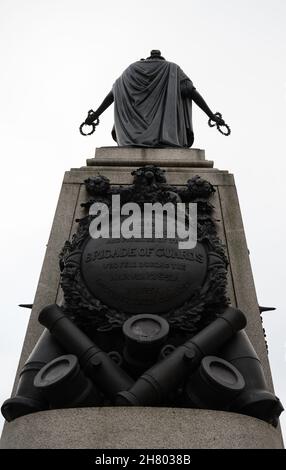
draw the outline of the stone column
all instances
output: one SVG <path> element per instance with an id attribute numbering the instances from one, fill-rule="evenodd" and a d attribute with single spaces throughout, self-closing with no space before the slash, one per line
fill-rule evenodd
<path id="1" fill-rule="evenodd" d="M 65 174 L 35 298 L 19 364 L 19 372 L 33 348 L 42 330 L 37 320 L 38 314 L 45 305 L 56 302 L 60 304 L 62 296 L 59 284 L 60 276 L 58 264 L 58 255 L 65 241 L 71 238 L 76 226 L 75 220 L 84 214 L 80 204 L 88 199 L 83 180 L 100 173 L 108 177 L 113 185 L 127 185 L 132 183 L 131 171 L 139 166 L 154 164 L 166 170 L 167 183 L 178 185 L 185 185 L 187 180 L 196 174 L 212 183 L 216 189 L 213 203 L 215 207 L 215 217 L 218 221 L 218 234 L 226 246 L 226 253 L 229 259 L 228 292 L 232 305 L 241 309 L 247 316 L 247 332 L 261 360 L 269 387 L 273 390 L 272 381 L 246 241 L 233 175 L 226 171 L 213 168 L 213 162 L 206 160 L 204 151 L 197 149 L 157 149 L 104 147 L 96 149 L 95 158 L 87 159 L 87 166 L 76 169 L 72 169 Z M 1 448 L 196 448 L 282 448 L 283 444 L 280 429 L 276 429 L 262 420 L 239 414 L 209 410 L 166 408 L 104 407 L 102 408 L 83 408 L 46 411 L 23 416 L 10 423 L 5 423 L 1 441 Z M 14 390 L 18 380 L 17 373 Z"/>

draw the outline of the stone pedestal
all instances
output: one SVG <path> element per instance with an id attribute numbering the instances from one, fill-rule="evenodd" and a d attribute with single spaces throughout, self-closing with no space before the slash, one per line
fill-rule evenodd
<path id="1" fill-rule="evenodd" d="M 149 449 L 273 449 L 277 449 L 282 447 L 280 432 L 263 421 L 243 415 L 218 411 L 167 408 L 121 407 L 111 408 L 84 408 L 47 411 L 25 416 L 12 422 L 7 426 L 1 442 L 3 448 L 28 449 L 82 449 L 86 448 L 93 449 Z"/>
<path id="2" fill-rule="evenodd" d="M 230 262 L 228 278 L 228 294 L 234 307 L 239 307 L 247 316 L 247 332 L 261 360 L 269 387 L 273 389 L 264 338 L 244 230 L 233 176 L 226 171 L 213 168 L 213 162 L 205 159 L 204 151 L 197 149 L 159 149 L 104 147 L 96 150 L 95 158 L 87 159 L 87 166 L 66 172 L 64 178 L 30 319 L 19 364 L 20 371 L 43 329 L 37 320 L 40 310 L 48 304 L 61 302 L 62 294 L 59 285 L 60 275 L 58 263 L 58 255 L 65 241 L 71 237 L 76 228 L 76 220 L 84 215 L 80 204 L 87 201 L 88 197 L 83 182 L 86 178 L 100 174 L 107 176 L 113 185 L 127 185 L 132 183 L 131 170 L 147 164 L 155 164 L 165 169 L 168 183 L 178 185 L 185 185 L 188 179 L 195 175 L 199 175 L 214 185 L 216 190 L 212 203 L 215 207 L 215 217 L 218 221 L 218 234 L 226 246 L 226 253 Z M 14 422 L 5 424 L 1 442 L 2 448 L 63 448 L 67 447 L 82 448 L 113 448 L 145 448 L 279 448 L 283 447 L 281 433 L 263 421 L 237 414 L 204 410 L 152 408 L 121 408 L 115 408 L 56 410 L 38 413 L 18 418 Z"/>

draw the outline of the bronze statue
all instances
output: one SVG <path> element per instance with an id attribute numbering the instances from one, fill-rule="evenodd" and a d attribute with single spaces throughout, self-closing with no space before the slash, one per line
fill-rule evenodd
<path id="1" fill-rule="evenodd" d="M 121 146 L 156 147 L 191 147 L 194 140 L 192 120 L 192 105 L 193 101 L 208 115 L 210 126 L 217 125 L 219 130 L 225 135 L 229 135 L 230 130 L 222 118 L 220 113 L 213 113 L 203 98 L 194 86 L 192 82 L 179 66 L 174 63 L 166 61 L 159 50 L 152 50 L 150 57 L 131 64 L 114 83 L 113 87 L 96 111 L 89 111 L 88 116 L 80 128 L 81 133 L 84 125 L 93 125 L 93 130 L 88 135 L 92 133 L 99 122 L 99 117 L 114 101 L 114 117 L 115 123 L 112 132 L 113 139 Z M 226 126 L 227 132 L 221 131 L 220 126 Z"/>

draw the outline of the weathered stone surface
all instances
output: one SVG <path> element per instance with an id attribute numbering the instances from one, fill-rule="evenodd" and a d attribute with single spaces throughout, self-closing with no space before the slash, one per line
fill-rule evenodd
<path id="1" fill-rule="evenodd" d="M 280 432 L 263 421 L 243 415 L 218 411 L 169 408 L 106 407 L 104 408 L 86 408 L 55 410 L 24 416 L 7 425 L 6 432 L 1 441 L 1 448 L 20 449 L 41 449 L 68 448 L 111 449 L 130 448 L 170 449 L 174 448 L 189 449 L 275 449 L 283 447 Z"/>
<path id="2" fill-rule="evenodd" d="M 58 255 L 65 241 L 70 238 L 72 225 L 74 218 L 79 196 L 79 185 L 73 184 L 69 185 L 63 184 L 59 198 L 51 231 L 41 272 L 37 288 L 32 311 L 25 338 L 18 371 L 19 372 L 34 346 L 43 329 L 41 325 L 37 322 L 38 315 L 42 308 L 47 305 L 55 302 L 58 294 L 60 273 L 59 266 L 59 260 Z"/>
<path id="3" fill-rule="evenodd" d="M 210 201 L 214 207 L 214 212 L 213 216 L 217 223 L 217 234 L 219 238 L 222 242 L 224 246 L 227 258 L 229 259 L 228 249 L 226 241 L 226 237 L 225 230 L 224 226 L 220 200 L 219 195 L 217 190 L 212 196 Z M 227 273 L 227 295 L 230 300 L 231 306 L 237 307 L 233 282 L 230 266 Z"/>
<path id="4" fill-rule="evenodd" d="M 157 149 L 153 148 L 139 148 L 117 147 L 103 147 L 96 149 L 95 157 L 91 159 L 87 159 L 87 166 L 136 166 L 144 164 L 156 164 L 160 166 L 194 167 L 213 167 L 213 162 L 205 160 L 205 154 L 204 150 L 198 149 L 168 148 Z"/>
<path id="5" fill-rule="evenodd" d="M 166 177 L 169 184 L 185 185 L 187 180 L 195 175 L 199 175 L 215 186 L 233 186 L 234 182 L 233 175 L 228 173 L 227 171 L 221 171 L 216 169 L 198 168 L 190 168 L 184 167 L 180 168 L 172 167 L 166 167 L 162 166 L 162 168 L 166 170 Z M 66 172 L 64 182 L 68 184 L 82 184 L 83 179 L 101 174 L 107 176 L 114 185 L 132 184 L 133 178 L 131 172 L 134 168 L 127 166 L 122 167 L 106 166 L 100 166 L 96 167 L 83 167 L 79 169 L 72 168 L 70 172 Z M 135 168 L 142 166 L 140 163 Z"/>
<path id="6" fill-rule="evenodd" d="M 235 297 L 237 305 L 245 314 L 247 318 L 247 332 L 251 340 L 262 363 L 269 387 L 273 389 L 272 381 L 262 328 L 255 288 L 244 229 L 240 209 L 239 202 L 235 186 L 231 187 L 217 187 L 221 205 L 223 225 L 225 231 L 226 243 L 230 264 L 229 268 L 234 285 Z"/>

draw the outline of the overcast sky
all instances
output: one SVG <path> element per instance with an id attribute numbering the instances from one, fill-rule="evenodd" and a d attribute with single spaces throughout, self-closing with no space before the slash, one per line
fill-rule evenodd
<path id="1" fill-rule="evenodd" d="M 207 126 L 207 117 L 195 106 L 194 113 L 195 147 L 205 149 L 207 158 L 215 161 L 215 167 L 233 172 L 235 176 L 259 301 L 261 305 L 276 306 L 276 311 L 263 314 L 269 347 L 271 367 L 277 394 L 285 405 L 286 397 L 285 218 L 285 173 L 286 85 L 285 44 L 286 0 L 147 0 L 140 2 L 125 0 L 0 0 L 0 72 L 1 238 L 1 319 L 0 346 L 1 402 L 10 395 L 30 311 L 16 307 L 20 303 L 32 303 L 34 296 L 64 172 L 72 167 L 84 166 L 86 157 L 93 157 L 95 147 L 114 145 L 110 135 L 113 112 L 112 106 L 102 117 L 100 125 L 93 137 L 82 137 L 77 129 L 91 107 L 95 109 L 109 91 L 114 81 L 130 63 L 148 55 L 151 49 L 161 49 L 163 56 L 180 65 L 206 100 L 213 111 L 220 111 L 233 130 L 228 139 Z M 286 426 L 285 412 L 281 422 Z"/>

